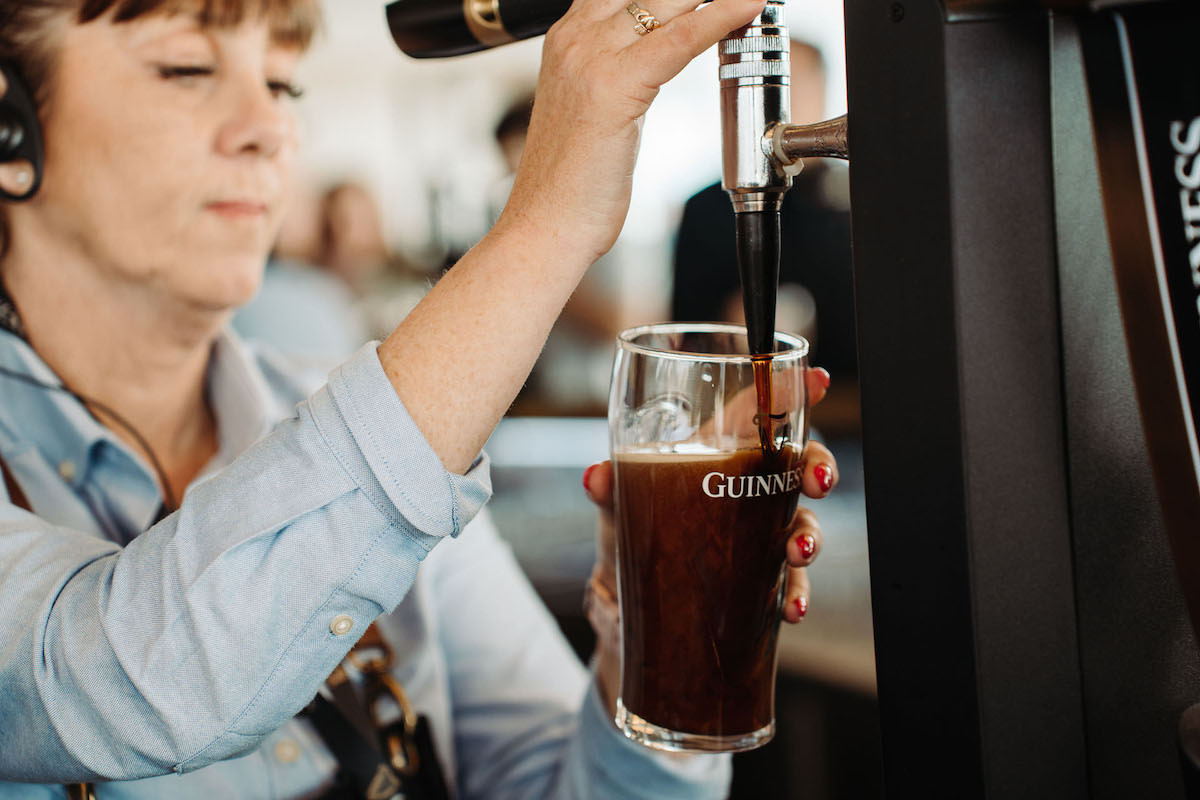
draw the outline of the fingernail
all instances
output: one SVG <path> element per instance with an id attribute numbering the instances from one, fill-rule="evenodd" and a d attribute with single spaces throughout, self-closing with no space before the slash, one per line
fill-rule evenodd
<path id="1" fill-rule="evenodd" d="M 801 555 L 805 560 L 809 559 L 814 555 L 816 545 L 814 537 L 809 534 L 804 534 L 798 538 L 798 544 Z"/>
<path id="2" fill-rule="evenodd" d="M 819 464 L 813 468 L 813 473 L 823 493 L 827 493 L 831 490 L 833 483 L 833 472 L 831 467 L 827 464 Z"/>
<path id="3" fill-rule="evenodd" d="M 831 384 L 831 376 L 829 372 L 823 368 L 819 367 L 815 370 L 820 381 L 825 389 L 829 388 Z"/>
<path id="4" fill-rule="evenodd" d="M 797 613 L 799 618 L 804 618 L 806 615 L 808 607 L 808 601 L 805 596 L 801 596 L 793 601 L 794 606 L 796 607 Z"/>
<path id="5" fill-rule="evenodd" d="M 585 491 L 590 497 L 592 493 L 590 487 L 590 478 L 594 470 L 599 465 L 592 464 L 584 471 L 582 479 L 582 484 Z"/>

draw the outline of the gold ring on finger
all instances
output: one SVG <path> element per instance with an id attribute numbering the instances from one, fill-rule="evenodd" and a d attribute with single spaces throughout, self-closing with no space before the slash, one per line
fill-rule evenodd
<path id="1" fill-rule="evenodd" d="M 639 6 L 634 2 L 630 2 L 626 7 L 626 11 L 632 16 L 635 22 L 634 30 L 640 37 L 662 26 L 662 23 L 651 13 L 647 10 Z"/>

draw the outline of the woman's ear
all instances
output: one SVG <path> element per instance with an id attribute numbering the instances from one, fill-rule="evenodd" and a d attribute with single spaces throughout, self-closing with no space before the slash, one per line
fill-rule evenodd
<path id="1" fill-rule="evenodd" d="M 36 192 L 40 183 L 43 154 L 40 126 L 35 105 L 29 91 L 12 64 L 0 61 L 0 191 L 6 199 L 15 201 L 26 200 Z"/>

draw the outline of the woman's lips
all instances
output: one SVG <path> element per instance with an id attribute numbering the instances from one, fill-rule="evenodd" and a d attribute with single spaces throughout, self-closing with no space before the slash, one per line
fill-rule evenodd
<path id="1" fill-rule="evenodd" d="M 230 218 L 251 218 L 265 216 L 269 210 L 267 204 L 249 200 L 224 200 L 209 203 L 205 208 L 222 216 Z"/>

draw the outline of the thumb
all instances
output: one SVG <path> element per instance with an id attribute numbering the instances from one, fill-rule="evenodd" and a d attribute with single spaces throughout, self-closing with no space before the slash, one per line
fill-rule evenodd
<path id="1" fill-rule="evenodd" d="M 594 574 L 599 576 L 612 593 L 616 590 L 615 562 L 616 536 L 613 496 L 614 480 L 612 461 L 604 461 L 593 465 L 585 471 L 583 479 L 585 491 L 598 510 L 596 543 L 597 561 Z"/>
<path id="2" fill-rule="evenodd" d="M 589 498 L 597 507 L 602 517 L 611 523 L 613 511 L 613 469 L 611 461 L 607 460 L 589 466 L 583 476 L 583 487 Z"/>

